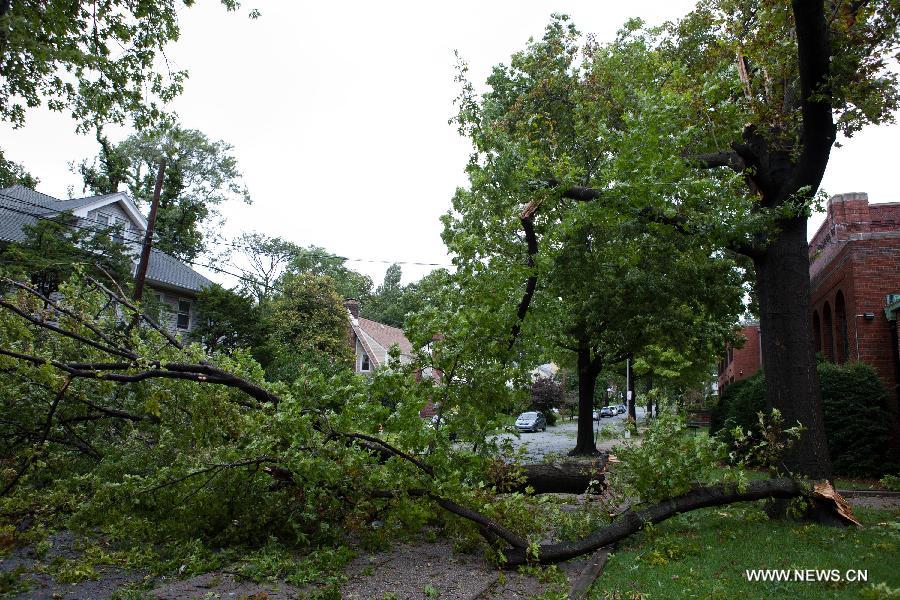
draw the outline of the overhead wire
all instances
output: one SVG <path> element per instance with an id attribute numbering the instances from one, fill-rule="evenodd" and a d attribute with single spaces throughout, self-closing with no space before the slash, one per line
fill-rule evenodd
<path id="1" fill-rule="evenodd" d="M 382 259 L 366 259 L 352 258 L 330 253 L 319 254 L 326 258 L 338 259 L 347 262 L 382 264 L 394 264 L 412 266 L 445 267 L 452 267 L 453 265 L 445 263 L 433 263 L 421 261 L 394 260 Z M 71 214 L 70 210 L 62 210 L 36 203 L 0 192 L 0 197 L 44 211 L 49 211 L 60 215 Z M 210 239 L 207 243 L 219 246 L 227 246 L 235 249 L 249 251 L 254 249 L 249 246 L 232 242 L 221 242 Z M 97 228 L 86 225 L 76 224 L 70 224 L 69 226 L 98 233 L 109 233 L 111 226 Z M 54 220 L 44 215 L 31 213 L 15 209 L 7 206 L 5 209 L 36 218 L 48 220 Z M 140 236 L 136 239 L 127 235 L 127 231 L 122 231 L 120 236 L 131 243 L 142 244 L 145 236 Z M 154 243 L 163 241 L 173 243 L 173 239 L 160 235 L 154 235 Z M 213 271 L 218 269 L 209 266 Z M 185 259 L 178 259 L 187 262 Z"/>

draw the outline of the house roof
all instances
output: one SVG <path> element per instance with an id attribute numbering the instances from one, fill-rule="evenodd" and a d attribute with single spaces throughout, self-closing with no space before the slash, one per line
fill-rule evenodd
<path id="1" fill-rule="evenodd" d="M 358 320 L 361 329 L 378 344 L 385 348 L 389 348 L 393 345 L 398 345 L 403 355 L 412 355 L 412 345 L 406 337 L 401 329 L 360 317 Z"/>
<path id="2" fill-rule="evenodd" d="M 401 329 L 364 318 L 354 318 L 350 313 L 351 326 L 362 344 L 374 368 L 387 363 L 390 348 L 395 345 L 399 347 L 401 355 L 401 362 L 408 362 L 412 356 L 412 345 L 406 337 Z"/>
<path id="3" fill-rule="evenodd" d="M 212 281 L 192 269 L 171 255 L 156 249 L 152 249 L 146 277 L 149 284 L 160 284 L 166 287 L 171 287 L 188 291 L 197 292 L 212 285 Z"/>
<path id="4" fill-rule="evenodd" d="M 75 211 L 88 207 L 101 206 L 105 203 L 122 202 L 133 205 L 124 193 L 118 193 L 65 200 L 60 200 L 21 185 L 16 185 L 8 188 L 0 189 L 0 241 L 19 242 L 25 239 L 23 226 L 36 223 L 38 219 L 51 217 L 65 211 Z M 148 265 L 147 280 L 149 284 L 193 292 L 199 291 L 212 284 L 210 280 L 170 255 L 154 248 Z"/>

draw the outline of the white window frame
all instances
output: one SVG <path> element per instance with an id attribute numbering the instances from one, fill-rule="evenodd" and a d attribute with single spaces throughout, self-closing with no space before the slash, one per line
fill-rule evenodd
<path id="1" fill-rule="evenodd" d="M 367 353 L 368 352 L 363 351 L 360 358 L 360 372 L 371 372 L 371 360 Z"/>
<path id="2" fill-rule="evenodd" d="M 192 301 L 179 299 L 176 311 L 175 324 L 178 331 L 191 331 L 191 323 Z M 182 326 L 181 321 L 181 317 L 186 317 L 186 322 L 185 326 Z M 187 311 L 182 310 L 183 305 L 187 305 Z"/>

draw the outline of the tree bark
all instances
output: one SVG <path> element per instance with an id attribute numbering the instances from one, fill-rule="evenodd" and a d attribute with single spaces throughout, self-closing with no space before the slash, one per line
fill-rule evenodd
<path id="1" fill-rule="evenodd" d="M 505 553 L 506 562 L 503 567 L 510 568 L 531 562 L 546 564 L 558 563 L 596 550 L 614 543 L 639 531 L 648 525 L 656 524 L 679 514 L 703 508 L 769 498 L 788 499 L 798 497 L 808 497 L 814 502 L 822 501 L 820 495 L 794 480 L 787 478 L 752 481 L 742 493 L 732 486 L 721 485 L 697 488 L 680 496 L 666 500 L 638 511 L 628 511 L 612 524 L 597 530 L 580 540 L 538 545 L 536 558 L 525 548 L 512 548 Z M 825 503 L 834 512 L 838 512 L 832 503 Z M 845 524 L 851 523 L 846 517 L 840 521 Z"/>
<path id="2" fill-rule="evenodd" d="M 600 371 L 597 364 L 596 357 L 592 359 L 590 346 L 582 340 L 579 344 L 577 360 L 579 407 L 576 447 L 569 452 L 569 456 L 592 455 L 597 453 L 594 437 L 593 427 L 593 410 L 596 381 Z"/>
<path id="3" fill-rule="evenodd" d="M 808 247 L 806 239 L 806 218 L 798 218 L 784 224 L 780 233 L 755 261 L 757 291 L 760 313 L 762 360 L 766 381 L 766 404 L 781 411 L 787 427 L 800 423 L 805 427 L 800 439 L 787 453 L 784 462 L 785 469 L 792 473 L 816 479 L 829 479 L 831 473 L 811 329 L 809 323 L 809 306 L 810 288 Z"/>
<path id="4" fill-rule="evenodd" d="M 554 493 L 583 494 L 590 488 L 592 492 L 599 493 L 605 486 L 605 476 L 604 471 L 608 455 L 602 455 L 595 463 L 589 464 L 570 462 L 554 464 L 541 464 L 523 465 L 523 472 L 526 480 L 520 485 L 503 489 L 509 492 L 524 492 L 528 486 L 533 489 L 535 494 Z"/>

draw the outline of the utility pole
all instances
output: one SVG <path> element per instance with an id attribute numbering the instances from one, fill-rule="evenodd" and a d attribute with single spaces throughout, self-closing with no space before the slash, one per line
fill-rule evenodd
<path id="1" fill-rule="evenodd" d="M 162 157 L 159 167 L 156 179 L 154 193 L 148 218 L 148 222 L 139 262 L 135 278 L 135 285 L 133 298 L 136 302 L 141 300 L 152 247 L 152 239 L 164 175 L 166 164 L 166 159 Z"/>
<path id="2" fill-rule="evenodd" d="M 636 421 L 636 404 L 634 375 L 633 371 L 631 358 L 630 357 L 626 359 L 626 389 L 628 416 L 632 421 Z"/>

